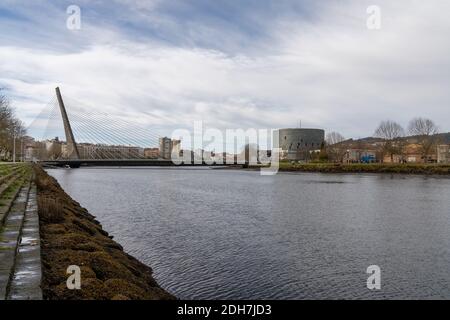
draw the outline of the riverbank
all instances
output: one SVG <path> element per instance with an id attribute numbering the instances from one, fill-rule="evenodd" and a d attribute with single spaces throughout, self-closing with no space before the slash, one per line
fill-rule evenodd
<path id="1" fill-rule="evenodd" d="M 300 163 L 280 162 L 279 171 L 292 172 L 310 172 L 333 173 L 379 173 L 402 174 L 413 174 L 436 175 L 450 175 L 450 164 L 381 164 L 377 163 L 371 164 L 357 164 L 323 163 Z"/>
<path id="2" fill-rule="evenodd" d="M 124 252 L 122 246 L 113 240 L 97 220 L 68 195 L 64 191 L 55 179 L 51 177 L 39 166 L 34 166 L 37 189 L 41 242 L 42 273 L 42 287 L 44 299 L 56 300 L 73 299 L 118 299 L 122 300 L 133 299 L 159 300 L 175 299 L 175 297 L 160 287 L 152 276 L 152 269 L 131 256 Z M 72 265 L 79 266 L 81 270 L 81 290 L 69 290 L 66 283 L 68 276 L 66 269 Z"/>

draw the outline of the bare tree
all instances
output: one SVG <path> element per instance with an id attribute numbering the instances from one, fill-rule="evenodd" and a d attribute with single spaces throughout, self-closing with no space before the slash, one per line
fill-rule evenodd
<path id="1" fill-rule="evenodd" d="M 437 126 L 432 120 L 424 118 L 415 118 L 410 121 L 408 128 L 411 135 L 416 136 L 418 140 L 418 144 L 420 145 L 422 156 L 425 162 L 427 162 L 434 146 L 436 145 L 437 141 L 437 135 L 439 131 Z"/>
<path id="2" fill-rule="evenodd" d="M 402 154 L 402 144 L 400 140 L 406 134 L 402 126 L 394 121 L 386 120 L 387 121 L 382 121 L 375 131 L 375 136 L 384 140 L 382 144 L 382 156 L 389 154 L 391 158 L 391 162 L 393 162 L 394 156 L 396 154 Z"/>
<path id="3" fill-rule="evenodd" d="M 0 156 L 7 158 L 11 158 L 14 142 L 14 140 L 18 141 L 25 135 L 26 131 L 24 126 L 22 122 L 15 116 L 14 111 L 11 107 L 7 98 L 4 94 L 2 94 L 0 88 Z"/>
<path id="4" fill-rule="evenodd" d="M 337 132 L 331 132 L 326 135 L 326 149 L 329 159 L 336 162 L 342 162 L 345 155 L 346 151 L 345 145 L 343 143 L 345 140 L 344 136 Z"/>
<path id="5" fill-rule="evenodd" d="M 434 135 L 438 133 L 438 128 L 437 126 L 432 120 L 423 118 L 415 118 L 410 121 L 410 122 L 408 127 L 410 134 L 417 136 L 429 136 Z"/>

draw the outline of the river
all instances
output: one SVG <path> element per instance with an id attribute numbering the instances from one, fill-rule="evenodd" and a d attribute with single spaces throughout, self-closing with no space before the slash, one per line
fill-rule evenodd
<path id="1" fill-rule="evenodd" d="M 52 169 L 48 171 L 75 200 L 88 209 L 129 253 L 153 268 L 155 277 L 161 286 L 182 299 L 361 299 L 450 298 L 450 178 L 375 174 L 280 173 L 274 176 L 261 176 L 258 172 L 226 169 L 188 168 L 83 168 L 79 169 Z M 381 272 L 381 290 L 369 290 L 366 283 L 369 276 L 366 271 L 370 265 L 379 265 Z"/>

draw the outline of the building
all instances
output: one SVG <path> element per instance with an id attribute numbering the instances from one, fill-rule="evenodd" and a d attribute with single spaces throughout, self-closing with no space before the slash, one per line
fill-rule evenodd
<path id="1" fill-rule="evenodd" d="M 58 137 L 48 140 L 40 141 L 36 141 L 30 137 L 25 137 L 22 144 L 23 152 L 23 161 L 50 160 L 55 160 L 61 158 L 64 152 L 65 144 L 58 139 Z"/>
<path id="2" fill-rule="evenodd" d="M 438 145 L 437 148 L 437 162 L 440 163 L 450 163 L 450 145 Z"/>
<path id="3" fill-rule="evenodd" d="M 181 140 L 172 140 L 168 137 L 164 137 L 159 139 L 159 154 L 161 158 L 166 159 L 171 159 L 172 153 L 173 152 L 177 152 L 178 155 L 180 155 L 181 149 Z"/>
<path id="4" fill-rule="evenodd" d="M 378 157 L 378 153 L 377 150 L 373 150 L 362 148 L 358 148 L 356 149 L 348 149 L 346 150 L 343 158 L 343 162 L 346 163 L 373 163 L 377 162 Z"/>
<path id="5" fill-rule="evenodd" d="M 58 137 L 54 138 L 56 139 L 48 140 L 46 142 L 46 149 L 48 158 L 53 160 L 58 159 L 61 157 L 62 153 L 62 147 L 63 143 L 60 141 Z"/>
<path id="6" fill-rule="evenodd" d="M 77 145 L 81 159 L 140 159 L 144 157 L 144 149 L 140 147 L 134 146 L 111 145 L 97 144 L 82 143 L 78 143 Z M 68 157 L 68 152 L 63 157 Z"/>
<path id="7" fill-rule="evenodd" d="M 170 153 L 175 153 L 179 156 L 181 152 L 181 140 L 172 139 L 172 152 Z"/>
<path id="8" fill-rule="evenodd" d="M 81 159 L 140 159 L 144 158 L 144 149 L 140 147 L 134 146 L 110 145 L 83 143 L 78 143 L 77 145 Z M 25 150 L 25 161 L 46 160 L 68 159 L 71 152 L 69 145 L 65 142 L 54 139 L 53 140 L 35 141 L 28 143 L 24 146 Z"/>
<path id="9" fill-rule="evenodd" d="M 392 155 L 388 154 L 384 155 L 383 162 L 386 163 L 434 163 L 438 162 L 438 154 L 434 148 L 432 151 L 427 157 L 424 157 L 422 147 L 419 143 L 407 143 L 402 149 L 401 153 Z"/>
<path id="10" fill-rule="evenodd" d="M 34 138 L 27 136 L 25 136 L 23 142 L 23 160 L 26 161 L 31 161 L 35 160 L 34 155 L 35 157 L 35 144 L 36 142 Z"/>
<path id="11" fill-rule="evenodd" d="M 167 137 L 162 137 L 164 138 L 159 138 L 159 153 L 161 158 L 166 159 L 170 159 L 171 157 L 172 143 L 171 139 Z"/>
<path id="12" fill-rule="evenodd" d="M 421 145 L 413 143 L 406 145 L 404 155 L 405 153 L 405 162 L 410 163 L 436 163 L 437 161 L 437 155 L 436 150 L 432 150 L 432 153 L 430 154 L 425 158 L 423 154 L 422 147 Z"/>
<path id="13" fill-rule="evenodd" d="M 407 160 L 407 157 L 403 156 L 405 155 L 395 154 L 384 154 L 382 163 L 397 163 L 412 162 L 416 162 L 416 156 L 411 156 L 409 157 L 410 161 Z"/>
<path id="14" fill-rule="evenodd" d="M 311 154 L 320 150 L 324 143 L 325 134 L 324 130 L 320 129 L 287 128 L 287 129 L 278 129 L 279 147 L 281 149 L 280 156 L 280 160 L 305 161 L 311 160 Z"/>
<path id="15" fill-rule="evenodd" d="M 145 148 L 144 151 L 144 157 L 147 158 L 152 159 L 156 159 L 160 157 L 160 152 L 159 148 Z"/>

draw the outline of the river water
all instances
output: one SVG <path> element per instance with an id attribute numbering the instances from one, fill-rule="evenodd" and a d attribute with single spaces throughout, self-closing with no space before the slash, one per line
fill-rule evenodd
<path id="1" fill-rule="evenodd" d="M 283 173 L 273 176 L 262 176 L 253 171 L 182 168 L 83 168 L 48 170 L 71 196 L 89 210 L 129 253 L 153 268 L 155 277 L 160 285 L 180 298 L 189 299 L 311 299 L 450 298 L 450 178 L 439 177 L 335 174 Z M 378 265 L 381 270 L 381 290 L 367 289 L 367 268 L 371 265 Z"/>

